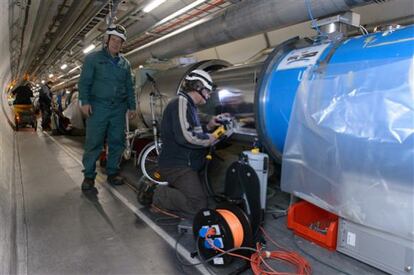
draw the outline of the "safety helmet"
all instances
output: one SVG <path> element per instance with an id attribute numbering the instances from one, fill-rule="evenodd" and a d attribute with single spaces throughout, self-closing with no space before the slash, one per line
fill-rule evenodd
<path id="1" fill-rule="evenodd" d="M 108 35 L 114 35 L 120 37 L 125 43 L 126 39 L 126 29 L 121 25 L 111 25 L 107 28 L 106 33 Z"/>
<path id="2" fill-rule="evenodd" d="M 185 77 L 186 82 L 187 81 L 200 81 L 203 86 L 203 87 L 200 88 L 205 88 L 212 92 L 213 91 L 215 90 L 216 85 L 213 84 L 211 76 L 205 71 L 203 70 L 197 69 L 192 71 Z"/>

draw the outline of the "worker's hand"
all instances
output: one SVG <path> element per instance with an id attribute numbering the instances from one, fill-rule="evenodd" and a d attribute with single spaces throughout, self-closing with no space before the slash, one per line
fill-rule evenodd
<path id="1" fill-rule="evenodd" d="M 85 104 L 87 105 L 82 105 L 80 106 L 82 114 L 86 117 L 89 117 L 92 113 L 92 108 L 90 104 Z"/>
<path id="2" fill-rule="evenodd" d="M 128 110 L 128 117 L 129 119 L 133 119 L 136 115 L 136 111 Z"/>
<path id="3" fill-rule="evenodd" d="M 209 138 L 209 141 L 211 145 L 215 143 L 217 140 L 217 138 L 212 134 L 208 134 Z"/>
<path id="4" fill-rule="evenodd" d="M 230 117 L 230 114 L 228 113 L 224 113 L 220 114 L 211 118 L 211 119 L 207 125 L 207 129 L 210 131 L 217 127 L 221 125 L 220 121 L 225 117 Z"/>

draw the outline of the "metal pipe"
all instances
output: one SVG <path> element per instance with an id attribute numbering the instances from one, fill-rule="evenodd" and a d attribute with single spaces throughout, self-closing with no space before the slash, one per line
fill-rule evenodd
<path id="1" fill-rule="evenodd" d="M 131 24 L 133 25 L 127 27 L 128 35 L 129 39 L 132 40 L 136 38 L 138 34 L 139 35 L 143 33 L 155 25 L 161 20 L 171 14 L 185 7 L 193 2 L 192 0 L 181 0 L 177 1 L 168 1 L 158 8 L 152 11 L 137 23 Z"/>
<path id="2" fill-rule="evenodd" d="M 19 75 L 23 75 L 33 61 L 37 53 L 43 42 L 44 36 L 47 31 L 51 21 L 52 21 L 52 18 L 47 16 L 40 16 L 43 14 L 51 14 L 56 11 L 59 5 L 62 5 L 63 0 L 58 1 L 54 0 L 46 0 L 41 3 L 33 2 L 31 7 L 36 7 L 31 16 L 35 22 L 31 24 L 32 29 L 29 31 L 28 35 L 29 39 L 25 42 L 24 53 L 22 56 L 23 65 L 22 63 L 19 69 Z M 35 3 L 38 6 L 34 6 Z"/>
<path id="3" fill-rule="evenodd" d="M 78 34 L 96 15 L 98 13 L 104 8 L 105 8 L 106 4 L 107 3 L 103 2 L 98 5 L 95 3 L 93 3 L 89 6 L 87 8 L 82 14 L 82 16 L 77 20 L 75 25 L 73 26 L 73 30 L 66 35 L 67 38 L 68 36 L 68 41 L 72 41 Z M 66 41 L 62 41 L 57 45 L 56 49 L 58 49 L 58 50 L 54 52 L 51 56 L 49 60 L 49 64 L 54 64 L 56 61 L 62 54 L 67 48 L 70 44 L 65 42 Z"/>
<path id="4" fill-rule="evenodd" d="M 155 57 L 161 59 L 166 59 L 185 54 L 189 54 L 198 51 L 261 33 L 295 24 L 309 20 L 310 16 L 307 9 L 305 1 L 293 0 L 247 0 L 237 5 L 231 7 L 219 16 L 176 35 L 162 40 L 149 46 L 136 49 L 127 53 L 127 57 L 130 61 L 133 67 L 143 64 L 148 58 Z M 346 11 L 354 7 L 376 2 L 372 0 L 309 0 L 310 5 L 313 17 L 316 18 Z"/>
<path id="5" fill-rule="evenodd" d="M 73 37 L 92 17 L 106 5 L 105 1 L 101 2 L 97 2 L 88 0 L 90 1 L 74 1 L 68 12 L 71 16 L 65 18 L 60 27 L 59 26 L 59 31 L 61 30 L 64 32 L 60 35 L 56 36 L 54 40 L 48 48 L 48 52 L 44 56 L 39 64 L 33 72 L 34 76 L 39 69 L 40 69 L 42 65 L 47 65 L 50 58 L 55 50 L 56 49 L 64 45 L 73 38 Z"/>

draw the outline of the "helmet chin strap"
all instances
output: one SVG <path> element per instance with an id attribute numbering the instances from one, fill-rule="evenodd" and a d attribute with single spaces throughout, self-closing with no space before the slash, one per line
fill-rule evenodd
<path id="1" fill-rule="evenodd" d="M 207 98 L 203 95 L 202 90 L 197 90 L 197 91 L 202 98 L 207 102 L 208 98 Z"/>

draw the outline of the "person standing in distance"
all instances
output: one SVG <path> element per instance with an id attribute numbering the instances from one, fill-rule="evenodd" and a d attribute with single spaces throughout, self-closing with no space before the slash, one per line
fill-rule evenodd
<path id="1" fill-rule="evenodd" d="M 41 113 L 41 124 L 42 130 L 46 131 L 50 130 L 51 116 L 52 110 L 51 112 L 52 100 L 52 94 L 50 90 L 52 83 L 52 82 L 48 80 L 46 84 L 42 84 L 39 93 L 39 106 Z"/>
<path id="2" fill-rule="evenodd" d="M 215 87 L 209 74 L 203 70 L 192 70 L 185 78 L 177 98 L 171 100 L 164 111 L 161 126 L 162 149 L 158 161 L 162 180 L 168 182 L 168 186 L 158 186 L 154 191 L 152 203 L 157 207 L 167 210 L 172 211 L 185 218 L 191 220 L 196 213 L 201 209 L 207 207 L 207 196 L 204 191 L 200 178 L 199 173 L 205 165 L 205 158 L 207 154 L 207 148 L 211 146 L 217 139 L 211 133 L 219 124 L 216 117 L 211 118 L 206 124 L 202 124 L 198 112 L 197 106 L 206 104 Z"/>
<path id="3" fill-rule="evenodd" d="M 124 27 L 120 25 L 112 25 L 106 31 L 107 39 L 105 47 L 86 56 L 78 85 L 79 89 L 79 97 L 82 113 L 87 117 L 86 122 L 86 138 L 84 148 L 83 162 L 84 170 L 83 169 L 84 177 L 81 188 L 83 190 L 90 190 L 94 188 L 96 173 L 96 163 L 103 147 L 105 138 L 107 138 L 108 150 L 108 158 L 106 167 L 107 179 L 108 183 L 114 185 L 120 185 L 124 183 L 124 179 L 119 175 L 119 165 L 125 146 L 125 116 L 128 111 L 129 118 L 135 117 L 136 104 L 130 65 L 127 59 L 119 54 L 123 44 L 126 40 L 126 31 Z"/>

